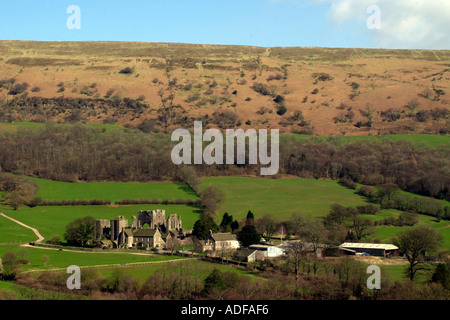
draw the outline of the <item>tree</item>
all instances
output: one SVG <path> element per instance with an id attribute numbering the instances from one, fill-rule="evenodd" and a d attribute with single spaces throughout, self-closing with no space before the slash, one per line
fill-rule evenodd
<path id="1" fill-rule="evenodd" d="M 221 290 L 223 287 L 223 280 L 221 274 L 221 272 L 217 269 L 215 269 L 205 278 L 204 283 L 204 292 L 208 294 L 212 292 L 214 290 Z"/>
<path id="2" fill-rule="evenodd" d="M 442 284 L 442 286 L 448 290 L 450 290 L 450 268 L 449 264 L 439 263 L 436 267 L 431 279 L 431 282 L 436 282 Z"/>
<path id="3" fill-rule="evenodd" d="M 226 212 L 223 216 L 221 224 L 220 223 L 219 228 L 222 232 L 226 232 L 231 230 L 231 225 L 233 222 L 233 218 L 232 214 L 231 216 Z"/>
<path id="4" fill-rule="evenodd" d="M 199 240 L 203 240 L 207 238 L 211 230 L 213 232 L 218 232 L 218 227 L 216 223 L 214 221 L 212 217 L 204 215 L 202 215 L 200 219 L 195 222 L 193 229 L 193 235 L 197 237 Z"/>
<path id="5" fill-rule="evenodd" d="M 91 216 L 86 216 L 88 217 L 79 218 L 75 220 L 67 225 L 65 234 L 65 238 L 68 244 L 71 244 L 80 246 L 84 246 L 90 241 L 92 241 L 94 233 L 94 228 L 96 219 Z"/>
<path id="6" fill-rule="evenodd" d="M 265 236 L 270 238 L 276 231 L 277 227 L 277 223 L 274 218 L 270 215 L 266 214 L 261 218 L 256 221 L 256 227 L 257 227 L 260 234 L 265 235 Z"/>
<path id="7" fill-rule="evenodd" d="M 232 232 L 233 232 L 239 229 L 240 225 L 239 227 L 239 223 L 236 219 L 235 221 L 231 223 L 230 228 L 231 226 Z"/>
<path id="8" fill-rule="evenodd" d="M 254 214 L 249 210 L 247 214 L 245 224 L 248 225 L 254 225 Z"/>
<path id="9" fill-rule="evenodd" d="M 304 248 L 306 245 L 306 243 L 301 241 L 289 241 L 286 246 L 289 259 L 294 265 L 295 283 L 296 293 L 298 290 L 298 278 L 300 270 L 300 266 L 306 255 Z"/>
<path id="10" fill-rule="evenodd" d="M 253 244 L 256 244 L 260 242 L 261 238 L 261 236 L 254 225 L 247 225 L 243 227 L 243 229 L 237 234 L 237 238 L 243 247 L 247 247 Z"/>
<path id="11" fill-rule="evenodd" d="M 20 193 L 16 192 L 11 192 L 11 193 L 6 194 L 4 199 L 6 203 L 12 207 L 14 211 L 17 211 L 20 207 L 24 205 L 26 201 L 25 197 L 23 197 Z"/>
<path id="12" fill-rule="evenodd" d="M 18 272 L 18 267 L 16 266 L 20 263 L 19 262 L 16 255 L 12 252 L 8 252 L 3 255 L 3 256 L 1 260 L 3 265 L 3 269 L 1 275 L 1 279 L 8 281 L 12 281 L 15 280 Z"/>
<path id="13" fill-rule="evenodd" d="M 377 196 L 380 202 L 383 200 L 387 199 L 388 200 L 392 200 L 395 194 L 399 191 L 399 187 L 397 185 L 393 184 L 384 184 L 378 191 Z"/>
<path id="14" fill-rule="evenodd" d="M 314 253 L 315 255 L 317 254 L 317 250 L 319 245 L 322 241 L 324 239 L 326 230 L 322 223 L 317 221 L 313 221 L 306 224 L 303 229 L 302 234 L 303 238 L 312 244 Z"/>
<path id="15" fill-rule="evenodd" d="M 372 219 L 371 220 L 367 218 L 362 218 L 358 216 L 353 216 L 352 222 L 350 226 L 349 227 L 350 231 L 349 233 L 350 237 L 350 241 L 354 239 L 359 241 L 366 237 L 370 235 L 374 232 Z"/>
<path id="16" fill-rule="evenodd" d="M 352 207 L 345 207 L 339 204 L 335 204 L 337 203 L 331 205 L 331 209 L 329 214 L 324 218 L 324 223 L 328 226 L 332 224 L 336 224 L 340 225 L 344 223 L 345 219 L 352 217 L 357 215 L 357 211 L 356 208 Z"/>
<path id="17" fill-rule="evenodd" d="M 415 276 L 418 271 L 426 269 L 425 262 L 425 257 L 427 252 L 437 250 L 439 247 L 443 237 L 433 229 L 425 226 L 418 227 L 420 228 L 407 231 L 403 233 L 396 239 L 395 243 L 399 248 L 400 252 L 406 255 L 409 265 L 406 272 L 412 282 Z"/>
<path id="18" fill-rule="evenodd" d="M 218 188 L 213 186 L 208 186 L 200 195 L 201 200 L 202 204 L 202 208 L 205 213 L 213 215 L 218 210 L 219 206 L 219 204 L 225 200 L 225 196 L 223 192 Z"/>
<path id="19" fill-rule="evenodd" d="M 286 223 L 286 227 L 288 235 L 299 235 L 306 224 L 306 220 L 300 212 L 294 212 Z"/>

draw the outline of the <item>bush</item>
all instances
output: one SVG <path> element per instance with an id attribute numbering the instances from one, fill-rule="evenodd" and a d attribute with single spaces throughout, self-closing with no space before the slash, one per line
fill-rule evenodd
<path id="1" fill-rule="evenodd" d="M 367 186 L 363 186 L 358 190 L 358 194 L 360 194 L 362 196 L 366 197 L 370 199 L 374 199 L 376 197 L 376 193 L 374 189 L 371 187 Z"/>
<path id="2" fill-rule="evenodd" d="M 11 89 L 8 94 L 11 95 L 17 95 L 22 93 L 26 91 L 27 90 L 29 85 L 27 83 L 23 83 L 21 84 L 15 84 Z"/>
<path id="3" fill-rule="evenodd" d="M 260 83 L 254 83 L 251 88 L 256 92 L 263 95 L 268 96 L 272 95 L 272 91 L 270 89 L 266 84 Z"/>
<path id="4" fill-rule="evenodd" d="M 287 110 L 287 109 L 284 105 L 280 105 L 277 110 L 277 114 L 281 116 L 285 114 L 286 114 Z"/>
<path id="5" fill-rule="evenodd" d="M 121 74 L 131 74 L 133 73 L 133 69 L 129 67 L 127 67 L 122 69 L 118 72 Z"/>
<path id="6" fill-rule="evenodd" d="M 312 75 L 314 79 L 315 77 L 316 82 L 319 81 L 330 81 L 334 79 L 330 74 L 324 73 L 315 73 Z"/>
<path id="7" fill-rule="evenodd" d="M 380 211 L 380 209 L 377 205 L 369 204 L 370 205 L 358 206 L 356 207 L 358 212 L 358 214 L 375 215 Z"/>
<path id="8" fill-rule="evenodd" d="M 356 189 L 357 185 L 356 184 L 353 180 L 346 178 L 342 178 L 339 180 L 340 184 L 341 184 L 351 189 Z"/>
<path id="9" fill-rule="evenodd" d="M 274 75 L 270 75 L 267 79 L 267 81 L 277 80 L 281 80 L 283 79 L 283 75 L 282 75 L 278 73 L 279 74 Z"/>

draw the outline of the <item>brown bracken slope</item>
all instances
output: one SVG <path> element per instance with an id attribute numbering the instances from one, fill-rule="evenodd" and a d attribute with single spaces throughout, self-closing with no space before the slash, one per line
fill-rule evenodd
<path id="1" fill-rule="evenodd" d="M 322 48 L 270 48 L 235 46 L 115 42 L 52 42 L 0 41 L 0 122 L 13 121 L 111 123 L 136 126 L 146 119 L 155 119 L 157 127 L 166 128 L 191 126 L 194 119 L 203 119 L 209 127 L 277 128 L 283 131 L 321 135 L 357 135 L 399 133 L 448 133 L 450 126 L 449 118 L 450 86 L 450 51 L 342 49 Z"/>

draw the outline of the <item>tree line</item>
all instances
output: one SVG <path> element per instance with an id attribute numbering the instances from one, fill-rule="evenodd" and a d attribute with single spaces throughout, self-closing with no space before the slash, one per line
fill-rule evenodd
<path id="1" fill-rule="evenodd" d="M 61 181 L 159 181 L 163 180 L 184 181 L 195 187 L 201 177 L 215 176 L 258 175 L 260 171 L 259 165 L 197 165 L 190 167 L 179 167 L 173 164 L 170 157 L 173 146 L 168 135 L 162 134 L 147 134 L 131 129 L 104 131 L 82 125 L 47 125 L 34 128 L 20 128 L 16 131 L 5 131 L 0 134 L 0 166 L 3 171 L 22 174 Z M 385 139 L 381 141 L 344 141 L 331 138 L 326 140 L 315 137 L 298 139 L 294 136 L 282 136 L 280 147 L 280 174 L 287 174 L 305 178 L 347 179 L 352 182 L 372 186 L 394 184 L 400 189 L 438 199 L 450 200 L 450 177 L 448 173 L 450 166 L 450 149 L 447 145 L 431 146 L 417 146 L 410 142 Z"/>

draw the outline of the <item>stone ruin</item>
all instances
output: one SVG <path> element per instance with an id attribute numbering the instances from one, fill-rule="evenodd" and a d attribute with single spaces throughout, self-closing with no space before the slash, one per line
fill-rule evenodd
<path id="1" fill-rule="evenodd" d="M 166 215 L 165 210 L 150 210 L 146 211 L 138 211 L 138 218 L 133 215 L 131 227 L 128 224 L 128 219 L 122 216 L 117 217 L 112 220 L 96 220 L 94 231 L 94 241 L 111 241 L 114 247 L 120 247 L 120 236 L 124 231 L 125 229 L 133 231 L 144 229 L 146 225 L 153 230 L 157 229 L 164 233 L 170 232 L 180 237 L 184 237 L 181 218 L 176 214 L 171 214 L 166 220 Z"/>

